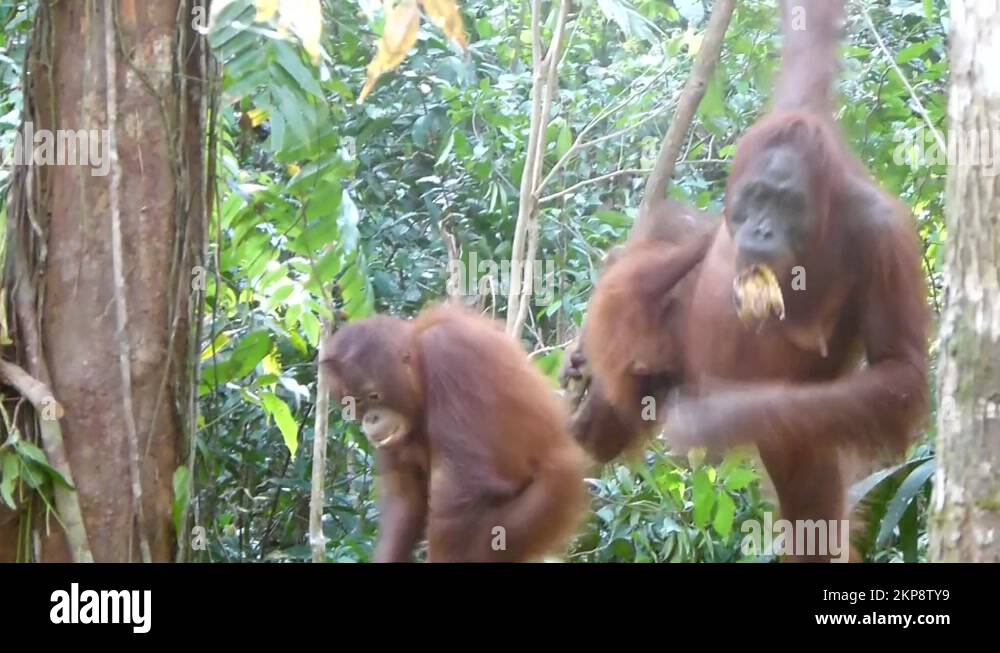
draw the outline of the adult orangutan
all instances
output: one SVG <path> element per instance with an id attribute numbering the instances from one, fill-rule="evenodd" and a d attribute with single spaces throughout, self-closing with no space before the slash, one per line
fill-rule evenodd
<path id="1" fill-rule="evenodd" d="M 930 319 L 919 242 L 910 211 L 881 188 L 847 147 L 832 117 L 830 90 L 836 71 L 844 0 L 782 0 L 785 45 L 782 75 L 777 87 L 774 110 L 754 126 L 739 142 L 727 189 L 726 218 L 698 274 L 684 338 L 685 380 L 702 390 L 699 398 L 680 402 L 670 410 L 664 436 L 673 447 L 705 446 L 713 450 L 744 443 L 756 445 L 776 490 L 784 520 L 839 520 L 847 518 L 845 452 L 903 454 L 928 408 L 927 342 Z M 793 559 L 813 559 L 805 551 L 820 552 L 819 542 L 802 540 Z M 734 297 L 754 302 L 750 309 L 734 306 Z"/>
<path id="2" fill-rule="evenodd" d="M 427 533 L 429 562 L 520 562 L 561 555 L 582 520 L 589 501 L 583 478 L 586 458 L 568 431 L 568 415 L 546 379 L 530 363 L 519 345 L 488 319 L 455 307 L 431 308 L 412 321 L 380 316 L 345 326 L 324 344 L 321 362 L 331 376 L 335 395 L 360 418 L 362 430 L 375 447 L 380 496 L 379 537 L 374 560 L 381 562 L 408 562 L 418 541 Z"/>

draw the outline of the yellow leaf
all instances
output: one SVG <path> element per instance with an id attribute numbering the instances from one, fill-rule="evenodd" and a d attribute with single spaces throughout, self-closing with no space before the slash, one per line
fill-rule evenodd
<path id="1" fill-rule="evenodd" d="M 467 51 L 468 43 L 464 28 L 464 23 L 455 0 L 420 0 L 423 7 L 429 18 L 451 39 L 462 47 L 463 51 Z"/>
<path id="2" fill-rule="evenodd" d="M 301 170 L 300 166 L 296 164 L 289 164 L 287 168 L 289 175 L 293 177 L 298 174 Z"/>
<path id="3" fill-rule="evenodd" d="M 267 119 L 268 113 L 265 109 L 255 108 L 248 111 L 247 115 L 250 121 L 250 127 L 257 127 L 263 124 Z"/>
<path id="4" fill-rule="evenodd" d="M 225 332 L 221 332 L 216 338 L 214 342 L 204 349 L 200 357 L 200 361 L 205 361 L 217 355 L 220 350 L 230 341 L 230 337 Z"/>
<path id="5" fill-rule="evenodd" d="M 310 56 L 314 64 L 319 64 L 321 52 L 320 40 L 322 32 L 323 20 L 320 0 L 281 0 L 281 18 L 278 30 L 288 29 L 298 37 L 306 51 Z"/>
<path id="6" fill-rule="evenodd" d="M 256 15 L 255 20 L 257 22 L 268 22 L 275 16 L 278 11 L 279 5 L 279 0 L 255 0 Z"/>
<path id="7" fill-rule="evenodd" d="M 265 374 L 280 375 L 282 371 L 281 365 L 274 353 L 269 354 L 261 361 L 263 370 Z"/>
<path id="8" fill-rule="evenodd" d="M 405 0 L 392 9 L 386 20 L 383 35 L 380 41 L 376 55 L 369 65 L 367 79 L 359 98 L 359 105 L 370 94 L 380 76 L 397 68 L 405 58 L 417 39 L 419 28 L 420 13 L 415 0 Z"/>
<path id="9" fill-rule="evenodd" d="M 692 30 L 688 30 L 683 38 L 684 43 L 688 46 L 689 56 L 694 57 L 697 55 L 704 39 L 704 33 L 700 32 L 695 32 Z"/>

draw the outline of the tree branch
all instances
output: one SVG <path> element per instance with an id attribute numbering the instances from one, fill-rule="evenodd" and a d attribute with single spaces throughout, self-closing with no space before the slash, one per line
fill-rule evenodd
<path id="1" fill-rule="evenodd" d="M 322 529 L 323 508 L 325 500 L 325 475 L 328 429 L 329 396 L 327 376 L 321 363 L 317 365 L 317 391 L 315 407 L 315 418 L 309 520 L 309 540 L 312 551 L 312 562 L 317 563 L 326 562 L 326 539 Z M 330 323 L 324 319 L 323 335 L 316 361 L 321 361 L 324 344 L 332 331 Z"/>
<path id="2" fill-rule="evenodd" d="M 537 244 L 537 189 L 540 183 L 546 143 L 546 133 L 553 101 L 557 88 L 557 73 L 565 28 L 571 0 L 562 0 L 559 9 L 559 15 L 550 46 L 543 59 L 541 37 L 541 0 L 532 0 L 533 68 L 533 86 L 532 90 L 533 108 L 530 133 L 521 183 L 518 215 L 512 247 L 510 285 L 507 305 L 506 332 L 515 337 L 522 330 L 526 308 L 521 305 L 527 302 L 523 288 L 525 282 L 522 270 L 526 256 L 532 256 Z M 533 239 L 529 244 L 525 242 L 529 235 Z"/>
<path id="3" fill-rule="evenodd" d="M 46 384 L 30 375 L 20 367 L 10 362 L 0 360 L 0 378 L 32 404 L 38 417 L 41 438 L 49 463 L 73 489 L 68 489 L 57 483 L 53 483 L 55 504 L 66 533 L 67 542 L 74 562 L 94 562 L 70 466 L 65 451 L 59 416 L 62 410 Z"/>
<path id="4" fill-rule="evenodd" d="M 643 169 L 624 169 L 609 173 L 579 182 L 563 190 L 539 199 L 537 203 L 542 204 L 557 199 L 573 192 L 584 186 L 597 183 L 619 176 L 629 174 L 647 174 L 651 170 Z"/>

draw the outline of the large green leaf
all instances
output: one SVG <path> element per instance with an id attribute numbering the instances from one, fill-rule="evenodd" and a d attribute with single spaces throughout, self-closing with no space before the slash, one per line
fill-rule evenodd
<path id="1" fill-rule="evenodd" d="M 936 45 L 935 39 L 920 43 L 915 43 L 899 51 L 896 56 L 896 60 L 897 64 L 903 65 L 908 63 L 912 60 L 923 55 L 929 50 Z"/>
<path id="2" fill-rule="evenodd" d="M 731 533 L 736 510 L 736 505 L 732 498 L 726 493 L 719 493 L 717 500 L 716 514 L 713 523 L 713 528 L 722 538 L 728 538 Z"/>
<path id="3" fill-rule="evenodd" d="M 314 70 L 306 66 L 303 62 L 300 54 L 301 50 L 284 41 L 275 41 L 273 45 L 276 55 L 277 63 L 296 83 L 301 91 L 311 94 L 321 101 L 327 100 L 316 78 Z"/>
<path id="4" fill-rule="evenodd" d="M 710 521 L 717 496 L 712 482 L 708 475 L 706 468 L 701 468 L 694 475 L 692 487 L 693 515 L 695 525 L 703 529 Z"/>
<path id="5" fill-rule="evenodd" d="M 59 472 L 49 465 L 48 460 L 44 452 L 32 443 L 21 439 L 14 440 L 14 447 L 18 454 L 31 461 L 47 473 L 52 478 L 53 482 L 57 483 L 70 491 L 74 489 Z"/>
<path id="6" fill-rule="evenodd" d="M 882 522 L 875 546 L 883 547 L 898 525 L 904 513 L 912 501 L 935 471 L 935 459 L 925 461 L 910 472 L 899 488 L 889 504 Z"/>
<path id="7" fill-rule="evenodd" d="M 265 331 L 256 331 L 243 336 L 237 343 L 230 353 L 212 364 L 208 364 L 204 369 L 202 383 L 203 389 L 207 390 L 217 385 L 221 385 L 233 380 L 237 380 L 249 375 L 271 349 L 272 343 L 270 334 Z"/>
<path id="8" fill-rule="evenodd" d="M 294 458 L 298 444 L 298 426 L 287 404 L 281 399 L 272 393 L 261 393 L 261 398 L 264 409 L 274 420 L 283 436 L 284 442 L 290 453 Z"/>
<path id="9" fill-rule="evenodd" d="M 725 477 L 724 482 L 725 487 L 728 491 L 735 492 L 745 489 L 750 484 L 757 479 L 757 474 L 752 470 L 740 467 L 735 469 Z"/>

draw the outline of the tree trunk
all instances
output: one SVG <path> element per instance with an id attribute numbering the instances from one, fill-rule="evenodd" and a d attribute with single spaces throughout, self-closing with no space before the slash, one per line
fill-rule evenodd
<path id="1" fill-rule="evenodd" d="M 25 118 L 35 134 L 48 130 L 89 141 L 90 156 L 67 148 L 68 165 L 48 165 L 36 150 L 34 165 L 22 167 L 16 192 L 24 209 L 8 216 L 17 281 L 31 289 L 14 304 L 18 330 L 15 339 L 26 371 L 49 387 L 64 411 L 61 422 L 65 456 L 72 471 L 90 549 L 96 561 L 171 561 L 176 540 L 172 525 L 173 475 L 183 456 L 191 409 L 190 314 L 199 295 L 191 293 L 193 276 L 200 272 L 205 228 L 202 99 L 205 58 L 202 43 L 192 27 L 202 18 L 200 0 L 66 2 L 50 1 L 40 3 L 27 69 L 33 81 L 25 96 Z M 33 557 L 43 561 L 76 560 L 58 523 L 35 511 Z"/>
<path id="2" fill-rule="evenodd" d="M 942 327 L 939 373 L 938 445 L 932 520 L 930 558 L 937 561 L 1000 562 L 1000 279 L 1000 178 L 997 174 L 996 148 L 1000 146 L 1000 87 L 995 69 L 996 59 L 988 55 L 1000 39 L 1000 14 L 996 4 L 974 0 L 952 0 L 950 137 L 963 144 L 973 136 L 992 147 L 972 157 L 960 150 L 958 160 L 950 160 L 947 196 L 948 250 L 945 266 L 946 306 Z"/>

